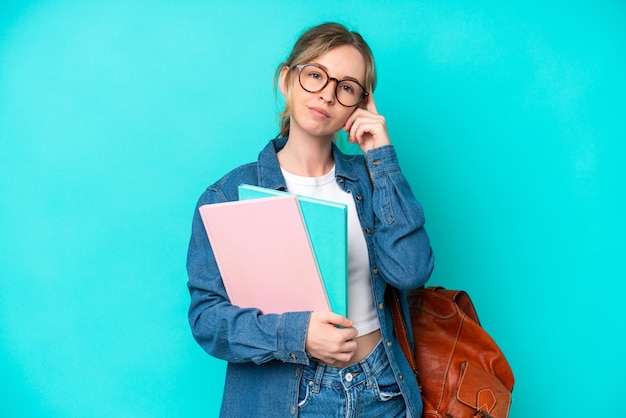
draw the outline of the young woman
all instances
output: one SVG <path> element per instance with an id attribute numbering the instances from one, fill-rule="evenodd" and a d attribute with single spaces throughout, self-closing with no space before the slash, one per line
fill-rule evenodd
<path id="1" fill-rule="evenodd" d="M 425 229 L 423 212 L 401 171 L 382 116 L 378 114 L 373 97 L 376 77 L 372 52 L 360 35 L 334 22 L 310 28 L 297 41 L 289 57 L 276 71 L 277 84 L 285 100 L 279 137 L 269 142 L 260 153 L 257 162 L 238 167 L 211 186 L 200 197 L 193 221 L 187 262 L 191 300 L 189 319 L 195 340 L 211 355 L 228 362 L 221 412 L 221 416 L 262 417 L 332 417 L 421 417 L 421 397 L 413 374 L 394 334 L 390 312 L 385 299 L 385 291 L 390 285 L 403 291 L 423 286 L 433 270 L 433 255 Z M 230 304 L 197 208 L 205 204 L 237 200 L 237 188 L 242 182 L 345 203 L 348 207 L 349 318 L 330 312 L 294 312 L 264 315 L 256 309 L 243 309 Z M 347 132 L 348 141 L 358 144 L 364 155 L 345 155 L 336 147 L 334 140 L 340 129 Z M 406 299 L 402 297 L 403 308 L 406 314 Z"/>

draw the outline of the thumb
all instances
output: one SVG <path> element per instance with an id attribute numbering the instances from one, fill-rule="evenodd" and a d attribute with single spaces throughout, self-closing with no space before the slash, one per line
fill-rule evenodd
<path id="1" fill-rule="evenodd" d="M 321 318 L 323 321 L 336 326 L 346 327 L 350 327 L 353 325 L 353 321 L 341 315 L 331 312 L 325 312 Z"/>

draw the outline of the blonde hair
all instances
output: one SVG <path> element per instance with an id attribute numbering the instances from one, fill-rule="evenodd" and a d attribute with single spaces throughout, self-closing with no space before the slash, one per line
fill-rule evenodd
<path id="1" fill-rule="evenodd" d="M 365 87 L 368 92 L 373 92 L 376 84 L 376 75 L 373 55 L 368 45 L 359 33 L 349 30 L 341 24 L 329 22 L 311 28 L 304 32 L 296 42 L 287 60 L 279 65 L 275 74 L 275 87 L 278 86 L 281 72 L 286 66 L 289 70 L 284 84 L 285 108 L 279 115 L 279 136 L 284 137 L 289 136 L 291 105 L 291 87 L 294 74 L 291 70 L 297 65 L 309 63 L 333 48 L 346 45 L 355 47 L 363 56 L 366 62 Z M 360 104 L 363 108 L 367 102 L 367 98 Z"/>

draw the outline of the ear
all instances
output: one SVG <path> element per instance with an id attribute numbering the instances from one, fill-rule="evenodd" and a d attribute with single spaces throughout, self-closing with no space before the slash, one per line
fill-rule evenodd
<path id="1" fill-rule="evenodd" d="M 286 94 L 286 89 L 287 75 L 289 71 L 289 66 L 285 66 L 281 69 L 279 79 L 279 86 L 280 90 L 284 97 Z"/>

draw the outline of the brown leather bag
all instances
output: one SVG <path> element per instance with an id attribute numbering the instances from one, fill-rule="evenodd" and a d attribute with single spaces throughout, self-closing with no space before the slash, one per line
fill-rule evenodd
<path id="1" fill-rule="evenodd" d="M 437 286 L 412 290 L 407 294 L 412 328 L 415 342 L 415 353 L 411 351 L 405 322 L 401 312 L 397 290 L 390 288 L 389 300 L 397 336 L 418 380 L 424 405 L 423 418 L 461 418 L 470 417 L 503 418 L 508 416 L 514 381 L 513 373 L 504 355 L 494 341 L 481 326 L 472 302 L 466 292 L 444 289 Z"/>

